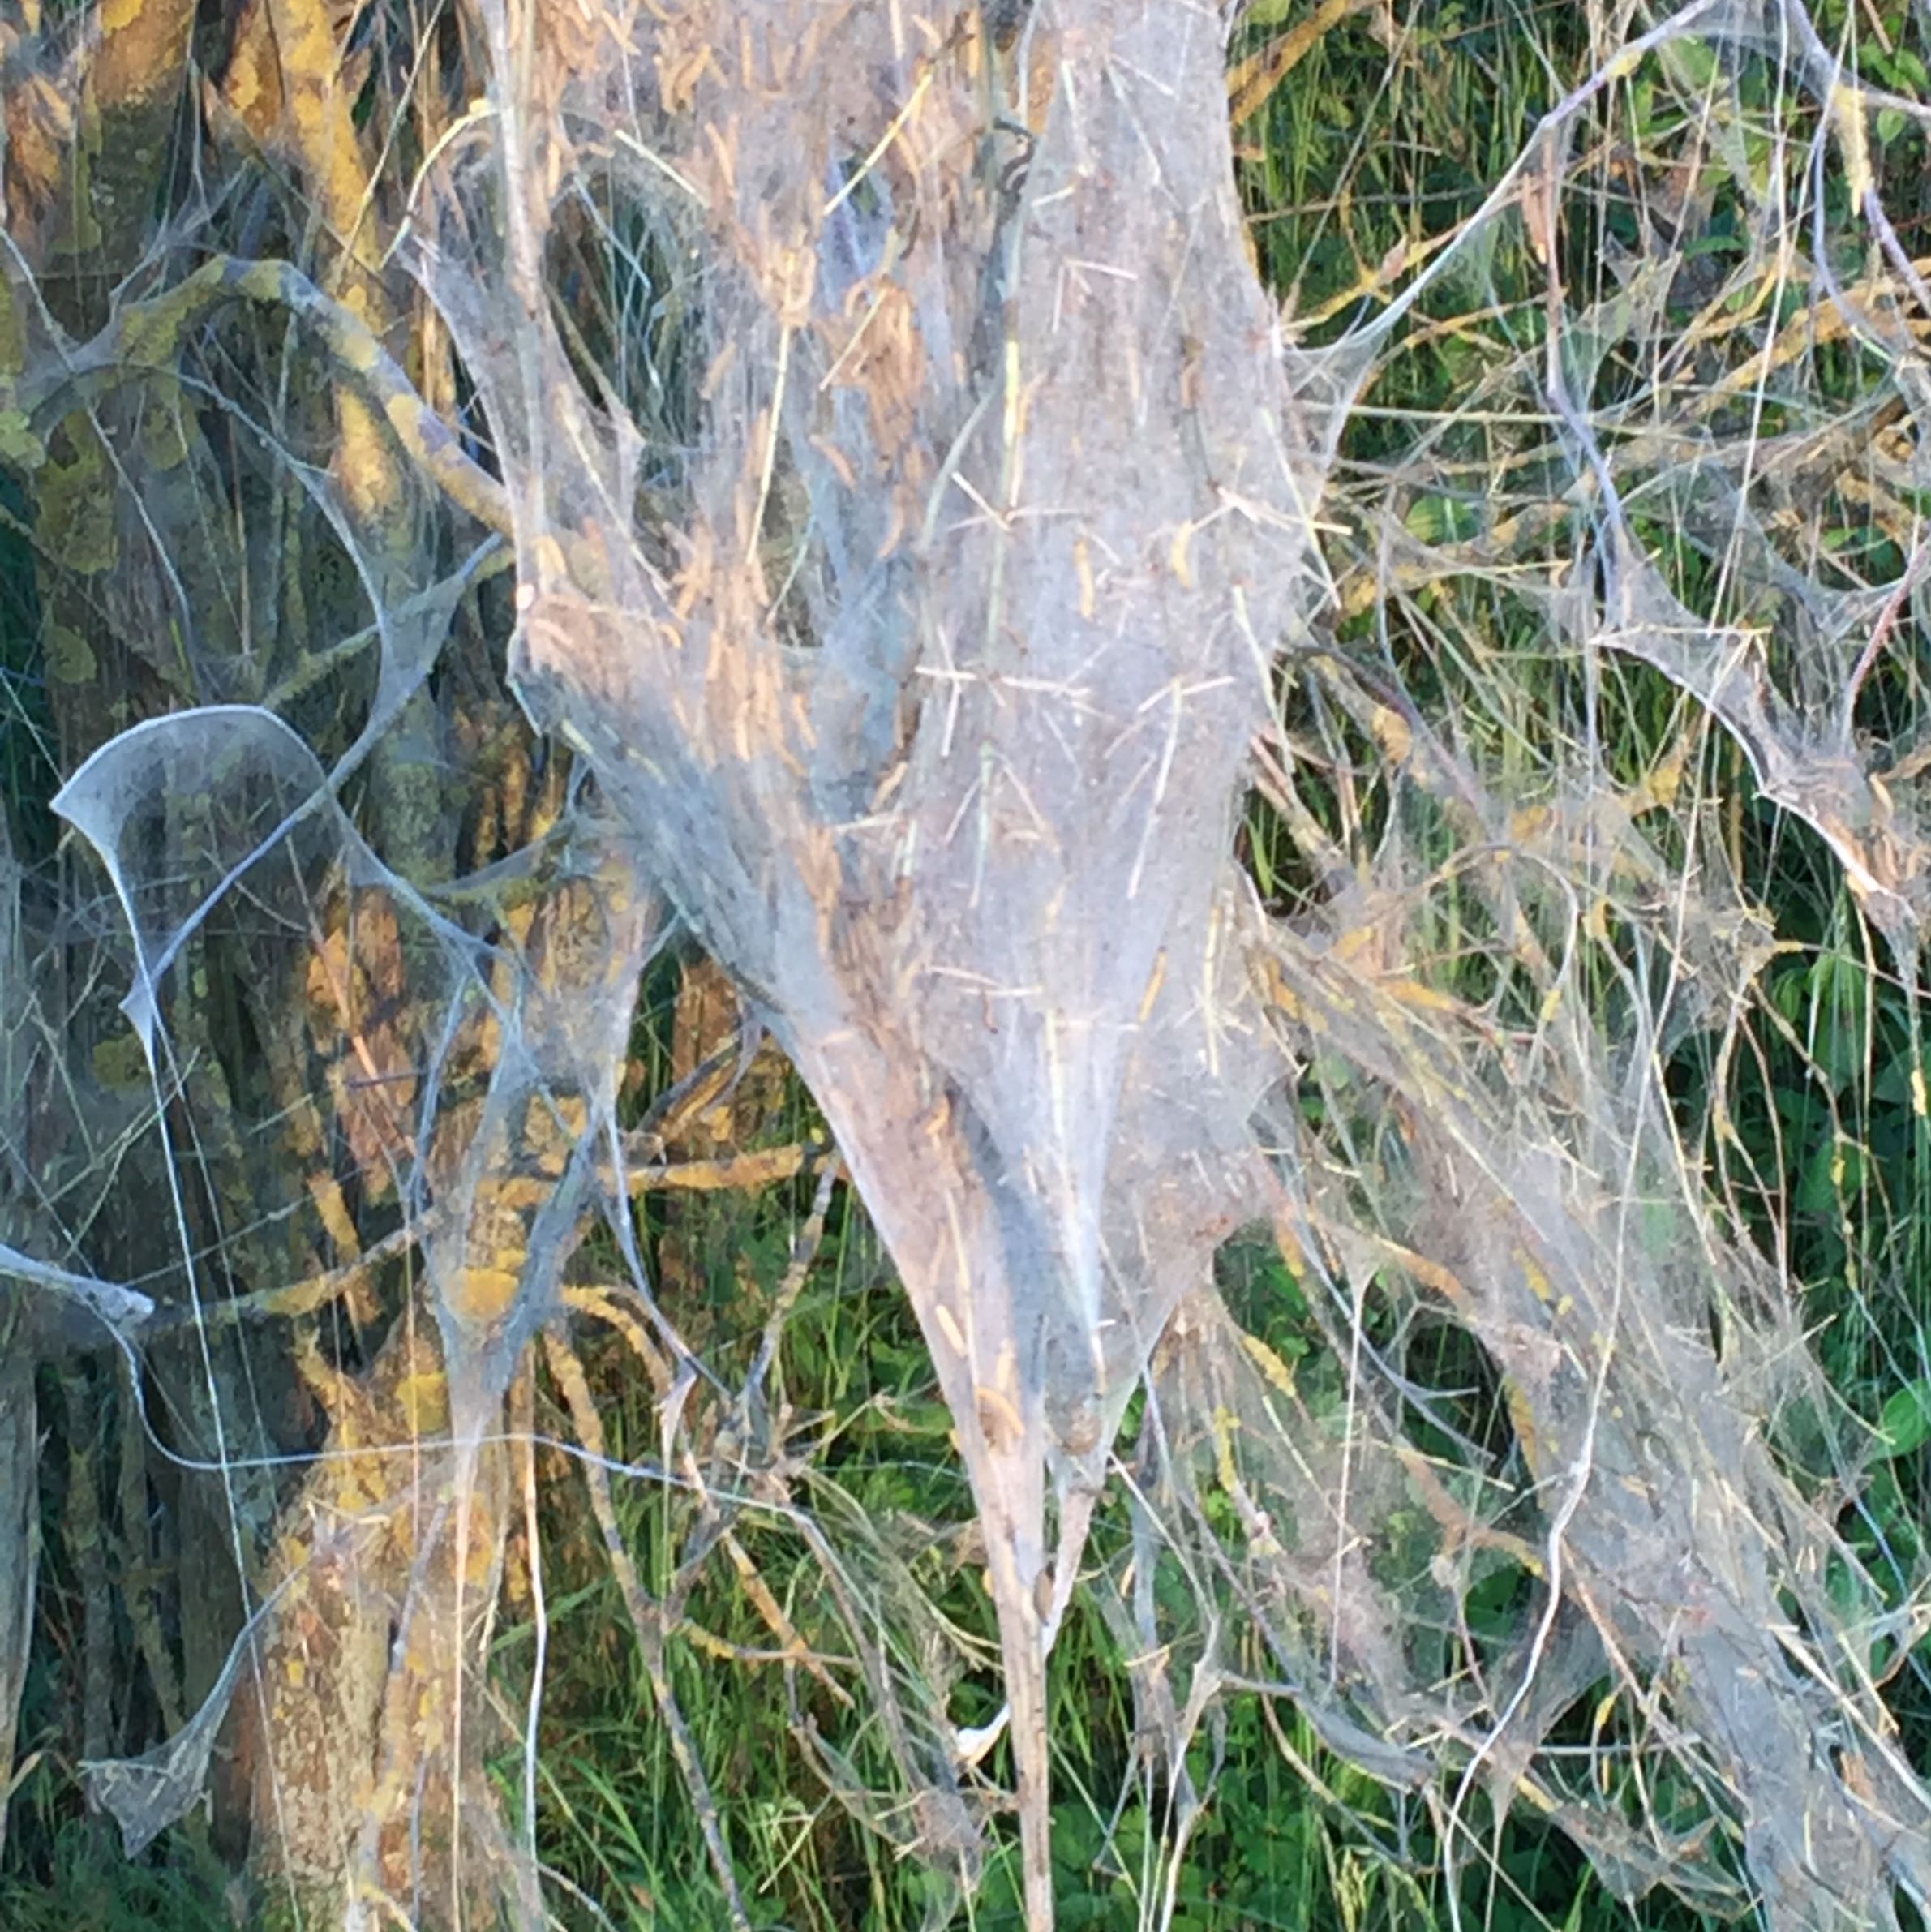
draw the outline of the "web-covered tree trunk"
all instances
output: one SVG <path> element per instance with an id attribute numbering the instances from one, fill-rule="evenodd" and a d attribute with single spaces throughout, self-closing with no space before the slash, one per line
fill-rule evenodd
<path id="1" fill-rule="evenodd" d="M 98 1579 L 82 1684 L 95 1758 L 178 1732 L 153 1761 L 99 1773 L 135 1848 L 181 1813 L 215 1764 L 217 1842 L 247 1857 L 260 1895 L 302 1923 L 339 1923 L 354 1891 L 452 1895 L 445 1827 L 410 1835 L 424 1806 L 455 1816 L 464 1674 L 452 1552 L 474 1548 L 472 1604 L 490 1603 L 504 1548 L 501 1469 L 486 1470 L 451 1538 L 435 1501 L 448 1458 L 418 1449 L 447 1415 L 432 1322 L 414 1320 L 396 1234 L 416 1131 L 413 1075 L 448 1015 L 442 957 L 427 968 L 386 895 L 355 890 L 339 839 L 291 839 L 248 874 L 246 904 L 197 908 L 272 811 L 320 776 L 312 758 L 283 787 L 265 750 L 237 710 L 204 735 L 122 774 L 98 765 L 97 831 L 131 928 L 138 1000 L 115 1015 L 98 951 L 112 938 L 68 860 L 8 882 L 29 930 L 10 971 L 10 1052 L 24 1088 L 8 1239 L 87 1274 L 143 1277 L 155 1303 L 135 1377 L 119 1380 L 83 1316 L 12 1337 L 6 1374 L 31 1396 L 36 1353 L 59 1359 L 80 1432 L 67 1461 L 67 1523 L 92 1526 L 71 1556 Z M 445 560 L 437 510 L 372 393 L 208 302 L 207 223 L 179 225 L 201 167 L 228 172 L 247 234 L 299 261 L 358 354 L 410 353 L 405 283 L 379 271 L 393 227 L 371 174 L 383 150 L 352 114 L 369 74 L 329 9 L 294 0 L 208 19 L 195 48 L 208 92 L 186 95 L 192 11 L 157 3 L 110 14 L 99 37 L 28 46 L 9 93 L 8 402 L 44 558 L 40 624 L 56 769 L 71 775 L 126 727 L 201 705 L 256 706 L 289 718 L 328 757 L 360 758 L 358 817 L 411 878 L 446 880 L 461 839 L 483 863 L 540 834 L 556 802 L 513 756 L 448 778 L 453 741 L 500 737 L 515 711 L 476 656 L 461 696 L 429 690 L 429 668 L 482 642 L 471 593 L 483 557 Z M 32 1531 L 8 1508 L 7 1763 L 35 1568 Z M 32 1406 L 8 1402 L 8 1501 L 32 1488 Z M 114 1611 L 133 1625 L 134 1655 L 120 1654 Z M 294 1480 L 294 1462 L 321 1451 L 312 1480 Z M 470 1775 L 490 1729 L 472 1719 Z M 431 141 L 439 101 L 414 104 Z M 179 972 L 157 962 L 178 934 Z"/>

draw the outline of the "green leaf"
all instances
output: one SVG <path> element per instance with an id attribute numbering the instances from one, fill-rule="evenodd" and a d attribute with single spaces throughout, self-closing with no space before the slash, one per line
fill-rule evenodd
<path id="1" fill-rule="evenodd" d="M 57 683 L 73 685 L 92 682 L 97 675 L 97 663 L 91 645 L 82 634 L 67 626 L 55 622 L 49 626 L 43 651 L 47 677 Z"/>
<path id="2" fill-rule="evenodd" d="M 1890 1458 L 1907 1454 L 1931 1438 L 1931 1378 L 1921 1378 L 1898 1389 L 1885 1403 L 1879 1421 L 1879 1435 L 1883 1453 Z"/>
<path id="3" fill-rule="evenodd" d="M 1719 71 L 1716 52 L 1704 41 L 1685 37 L 1669 41 L 1660 49 L 1664 67 L 1671 71 L 1672 79 L 1691 92 L 1699 92 L 1714 87 Z"/>
<path id="4" fill-rule="evenodd" d="M 30 473 L 39 469 L 47 461 L 45 444 L 32 431 L 29 419 L 24 411 L 16 407 L 0 410 L 0 461 Z"/>
<path id="5" fill-rule="evenodd" d="M 1847 1196 L 1856 1193 L 1863 1179 L 1863 1161 L 1860 1148 L 1849 1141 L 1834 1139 L 1821 1141 L 1804 1160 L 1795 1199 L 1800 1211 L 1812 1216 L 1832 1213 Z"/>

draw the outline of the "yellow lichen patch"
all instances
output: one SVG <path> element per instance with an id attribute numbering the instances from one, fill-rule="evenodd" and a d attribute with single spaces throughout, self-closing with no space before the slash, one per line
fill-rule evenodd
<path id="1" fill-rule="evenodd" d="M 137 1035 L 131 1032 L 113 1035 L 97 1044 L 90 1058 L 95 1078 L 104 1086 L 112 1089 L 131 1089 L 145 1086 L 150 1077 L 146 1053 Z"/>
<path id="2" fill-rule="evenodd" d="M 1552 1300 L 1552 1289 L 1549 1278 L 1534 1258 L 1525 1249 L 1517 1246 L 1513 1256 L 1522 1270 L 1525 1281 L 1537 1299 L 1546 1305 Z"/>
<path id="3" fill-rule="evenodd" d="M 234 32 L 226 72 L 222 81 L 223 97 L 251 136 L 265 144 L 278 127 L 284 108 L 281 71 L 264 0 L 247 0 Z"/>
<path id="4" fill-rule="evenodd" d="M 405 1424 L 413 1438 L 444 1433 L 448 1423 L 448 1389 L 445 1378 L 440 1367 L 417 1372 L 404 1377 L 397 1385 L 395 1397 Z"/>
<path id="5" fill-rule="evenodd" d="M 453 1312 L 463 1321 L 478 1325 L 488 1325 L 500 1320 L 513 1306 L 522 1282 L 520 1256 L 515 1266 L 469 1267 L 463 1271 L 459 1299 Z"/>
<path id="6" fill-rule="evenodd" d="M 406 1026 L 407 966 L 395 909 L 384 895 L 371 892 L 339 900 L 330 909 L 326 928 L 311 949 L 307 976 L 310 1028 L 317 1049 L 328 1061 L 328 1080 L 348 1145 L 366 1184 L 379 1199 L 393 1184 L 394 1172 L 414 1149 L 409 1118 L 416 1084 Z"/>
<path id="7" fill-rule="evenodd" d="M 401 484 L 388 444 L 373 413 L 358 395 L 345 392 L 338 397 L 338 436 L 334 467 L 348 499 L 360 516 L 371 522 L 380 521 L 397 500 Z"/>
<path id="8" fill-rule="evenodd" d="M 1531 1473 L 1539 1479 L 1546 1466 L 1545 1458 L 1552 1458 L 1557 1452 L 1553 1440 L 1545 1443 L 1538 1428 L 1534 1406 L 1525 1393 L 1510 1380 L 1504 1385 L 1504 1400 L 1525 1462 Z"/>
<path id="9" fill-rule="evenodd" d="M 73 453 L 64 460 L 52 457 L 39 472 L 37 534 L 51 554 L 58 555 L 63 569 L 81 576 L 96 575 L 111 568 L 119 553 L 114 522 L 116 493 L 99 441 L 84 416 L 69 417 L 62 430 L 71 440 Z"/>
<path id="10" fill-rule="evenodd" d="M 353 1260 L 362 1252 L 359 1235 L 338 1182 L 324 1171 L 311 1170 L 307 1178 L 307 1189 L 325 1231 L 345 1258 Z"/>
<path id="11" fill-rule="evenodd" d="M 105 109 L 152 101 L 180 85 L 195 13 L 194 0 L 105 0 L 99 17 L 102 38 L 88 78 L 96 101 Z"/>
<path id="12" fill-rule="evenodd" d="M 39 210 L 54 206 L 74 152 L 76 128 L 75 104 L 55 77 L 28 72 L 10 84 L 5 105 L 6 140 L 6 170 L 10 225 L 18 239 L 32 238 Z M 18 355 L 6 365 L 10 372 L 18 371 L 21 360 Z"/>
<path id="13" fill-rule="evenodd" d="M 11 379 L 21 374 L 26 360 L 26 333 L 11 286 L 0 278 L 0 375 Z"/>

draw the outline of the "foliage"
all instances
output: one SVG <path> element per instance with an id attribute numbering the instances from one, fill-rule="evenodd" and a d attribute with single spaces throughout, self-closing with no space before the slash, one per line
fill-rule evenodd
<path id="1" fill-rule="evenodd" d="M 46 1448 L 3 1474 L 38 1489 L 37 1599 L 0 1890 L 6 1925 L 343 1913 L 345 1845 L 425 1923 L 513 1901 L 532 1852 L 545 1911 L 566 1925 L 1023 1923 L 1013 1741 L 989 1731 L 1015 1673 L 973 1368 L 908 1262 L 912 1181 L 867 1217 L 770 1024 L 863 1159 L 865 1112 L 797 1024 L 798 931 L 704 908 L 749 848 L 714 747 L 651 792 L 605 741 L 617 701 L 558 711 L 569 732 L 529 731 L 531 600 L 634 576 L 766 624 L 786 675 L 824 648 L 850 583 L 835 472 L 930 444 L 894 275 L 953 244 L 868 135 L 821 195 L 894 255 L 871 294 L 797 323 L 746 107 L 702 36 L 706 9 L 646 9 L 661 109 L 599 125 L 530 166 L 565 180 L 539 257 L 557 358 L 530 384 L 491 127 L 511 105 L 532 127 L 595 69 L 597 22 L 545 11 L 530 98 L 505 92 L 503 19 L 285 0 L 195 15 L 161 1 L 103 13 L 95 34 L 10 29 L 0 676 L 6 680 L 8 1191 L 0 1240 L 154 1303 L 124 1351 L 52 1281 L 10 1303 Z M 1550 1602 L 1563 1464 L 1510 1337 L 1583 1283 L 1509 1299 L 1470 1236 L 1406 1203 L 1541 1109 L 1523 1139 L 1586 1171 L 1607 1149 L 1670 1152 L 1610 1190 L 1655 1279 L 1701 1243 L 1724 1257 L 1676 1324 L 1773 1393 L 1744 1412 L 1773 1462 L 1749 1493 L 1816 1520 L 1774 1608 L 1826 1655 L 1841 1740 L 1926 1760 L 1931 1128 L 1915 919 L 1924 662 L 1925 16 L 1900 0 L 1734 7 L 1625 58 L 1650 22 L 1517 0 L 1251 6 L 1229 52 L 1236 181 L 1319 427 L 1340 439 L 1320 513 L 1331 595 L 1289 612 L 1238 838 L 1272 923 L 1250 943 L 1252 1071 L 1293 1210 L 1216 1231 L 1224 1333 L 1191 1306 L 1094 1393 L 1120 1431 L 1045 1690 L 1053 1779 L 1048 1873 L 1066 1926 L 1677 1927 L 1760 1907 L 1808 1926 L 1688 1687 L 1693 1646 L 1624 1667 L 1564 1651 L 1564 1694 L 1502 1752 L 1499 1685 Z M 1363 1602 L 1402 1605 L 1398 1672 L 1307 1615 L 1255 1557 L 1254 1498 L 1294 1493 L 1289 1451 L 1359 1487 Z M 83 1762 L 136 1758 L 182 1730 L 266 1599 L 213 1758 L 212 1797 L 123 1863 L 83 1815 Z M 620 424 L 621 491 L 567 502 L 573 420 Z M 127 741 L 139 723 L 243 703 L 290 728 Z M 987 9 L 984 74 L 1011 77 L 1033 43 L 1025 6 Z M 1045 127 L 987 128 L 994 212 Z M 1118 826 L 1082 881 L 1123 904 L 1135 835 Z M 856 818 L 918 783 L 889 758 L 839 801 Z M 1757 653 L 1749 680 L 1676 650 L 1676 629 Z M 1617 1140 L 1626 1094 L 1652 1076 L 1668 1121 Z M 1598 575 L 1634 582 L 1624 623 L 1578 616 Z M 908 1066 L 926 1045 L 902 1011 L 867 1015 Z M 787 371 L 843 414 L 785 423 Z M 503 1821 L 476 1869 L 440 1822 Z M 166 1809 L 181 1767 L 151 1757 L 135 1788 Z M 937 114 L 949 80 L 864 109 Z"/>

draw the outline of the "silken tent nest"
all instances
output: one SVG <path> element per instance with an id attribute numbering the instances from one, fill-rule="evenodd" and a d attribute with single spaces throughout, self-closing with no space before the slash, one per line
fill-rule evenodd
<path id="1" fill-rule="evenodd" d="M 166 1742 L 90 1773 L 131 1845 L 195 1799 L 221 1724 L 243 1705 L 262 1868 L 306 1910 L 369 1924 L 541 1923 L 541 1650 L 513 1697 L 491 1648 L 534 1494 L 538 1367 L 564 1415 L 660 1719 L 732 1919 L 749 1924 L 727 1803 L 669 1648 L 705 1566 L 756 1518 L 809 1554 L 824 1644 L 762 1607 L 790 1683 L 800 1754 L 866 1824 L 970 1885 L 1004 1809 L 1017 1810 L 1031 1932 L 1053 1924 L 1052 1752 L 1047 1715 L 1055 1642 L 1077 1608 L 1108 1624 L 1131 1681 L 1138 1759 L 1167 1821 L 1150 1923 L 1173 1912 L 1227 1701 L 1293 1707 L 1426 1835 L 1457 1924 L 1488 1833 L 1525 1805 L 1560 1825 L 1611 1895 L 1659 1887 L 1783 1932 L 1897 1926 L 1931 1904 L 1927 1792 L 1887 1699 L 1925 1626 L 1920 1577 L 1879 1574 L 1847 1528 L 1883 1444 L 1847 1413 L 1818 1364 L 1797 1284 L 1731 1114 L 1776 939 L 1712 778 L 1720 768 L 1840 867 L 1872 936 L 1872 968 L 1915 990 L 1931 885 L 1922 822 L 1925 738 L 1924 265 L 1889 219 L 1872 158 L 1876 118 L 1931 111 L 1860 79 L 1809 17 L 1778 0 L 1612 11 L 1616 30 L 1508 174 L 1396 294 L 1351 328 L 1294 328 L 1263 286 L 1236 191 L 1225 23 L 1200 0 L 770 0 L 522 9 L 485 0 L 461 17 L 472 96 L 365 202 L 388 225 L 317 277 L 280 260 L 205 251 L 187 273 L 122 286 L 84 334 L 43 299 L 19 247 L 11 270 L 15 438 L 46 434 L 85 393 L 104 444 L 153 439 L 118 401 L 164 379 L 187 388 L 240 366 L 213 345 L 236 314 L 289 329 L 337 372 L 325 462 L 286 457 L 350 563 L 367 687 L 354 729 L 324 745 L 306 685 L 212 690 L 104 737 L 54 806 L 99 861 L 130 964 L 150 1129 L 179 1158 L 214 1022 L 195 963 L 217 944 L 354 1015 L 332 1036 L 360 1076 L 324 1079 L 315 1103 L 393 1226 L 312 1277 L 277 1282 L 262 1252 L 243 1294 L 210 1260 L 205 1221 L 180 1185 L 172 1264 L 145 1286 L 83 1264 L 23 1204 L 8 1266 L 49 1356 L 106 1333 L 142 1386 L 166 1346 L 209 1383 L 203 1419 L 219 1437 L 222 1349 L 263 1324 L 373 1293 L 376 1268 L 412 1258 L 363 1359 L 297 1350 L 327 1447 L 268 1498 L 254 1459 L 211 1440 L 246 1580 L 233 1649 Z M 968 1479 L 996 1615 L 1000 1708 L 968 1724 L 949 1706 L 943 1647 L 875 1526 L 830 1501 L 773 1363 L 841 1174 L 847 1175 L 916 1317 Z M 803 1080 L 832 1144 L 784 1168 L 809 1198 L 794 1265 L 751 1346 L 728 1360 L 692 1338 L 659 1294 L 633 1204 L 663 1176 L 665 1119 L 749 1066 L 767 1036 Z M 425 808 L 398 771 L 451 683 L 449 640 L 480 585 L 513 590 L 504 689 L 568 749 L 528 843 L 439 871 L 388 836 Z M 740 1036 L 641 1127 L 623 1111 L 639 982 L 671 935 L 723 969 L 745 1015 Z M 1447 296 L 1478 307 L 1498 249 L 1542 265 L 1535 311 L 1499 329 L 1464 405 L 1388 411 L 1380 455 L 1342 457 L 1353 413 L 1396 382 Z M 650 1381 L 661 1437 L 646 1456 L 607 1440 L 572 1325 L 601 1323 Z M 685 1499 L 689 1530 L 667 1583 L 640 1572 L 611 1497 L 646 1479 Z M 1749 217 L 1686 317 L 1693 176 L 1719 173 Z M 1856 498 L 1903 561 L 1860 574 L 1815 539 L 1819 506 Z M 1607 720 L 1633 676 L 1666 694 L 1663 753 L 1620 766 Z M 1686 108 L 1647 150 L 1617 145 L 1619 103 L 1676 88 Z M 444 331 L 445 381 L 389 345 L 406 303 Z M 1753 89 L 1787 92 L 1808 142 L 1752 131 Z M 569 298 L 587 261 L 629 291 L 629 320 Z M 1252 857 L 1251 804 L 1281 835 L 1264 879 Z M 1668 178 L 1675 226 L 1650 219 L 1643 182 Z M 487 1773 L 522 1737 L 513 1801 Z M 1909 1096 L 1926 1121 L 1921 1041 L 1909 1040 Z M 1646 213 L 1608 223 L 1607 174 Z"/>

